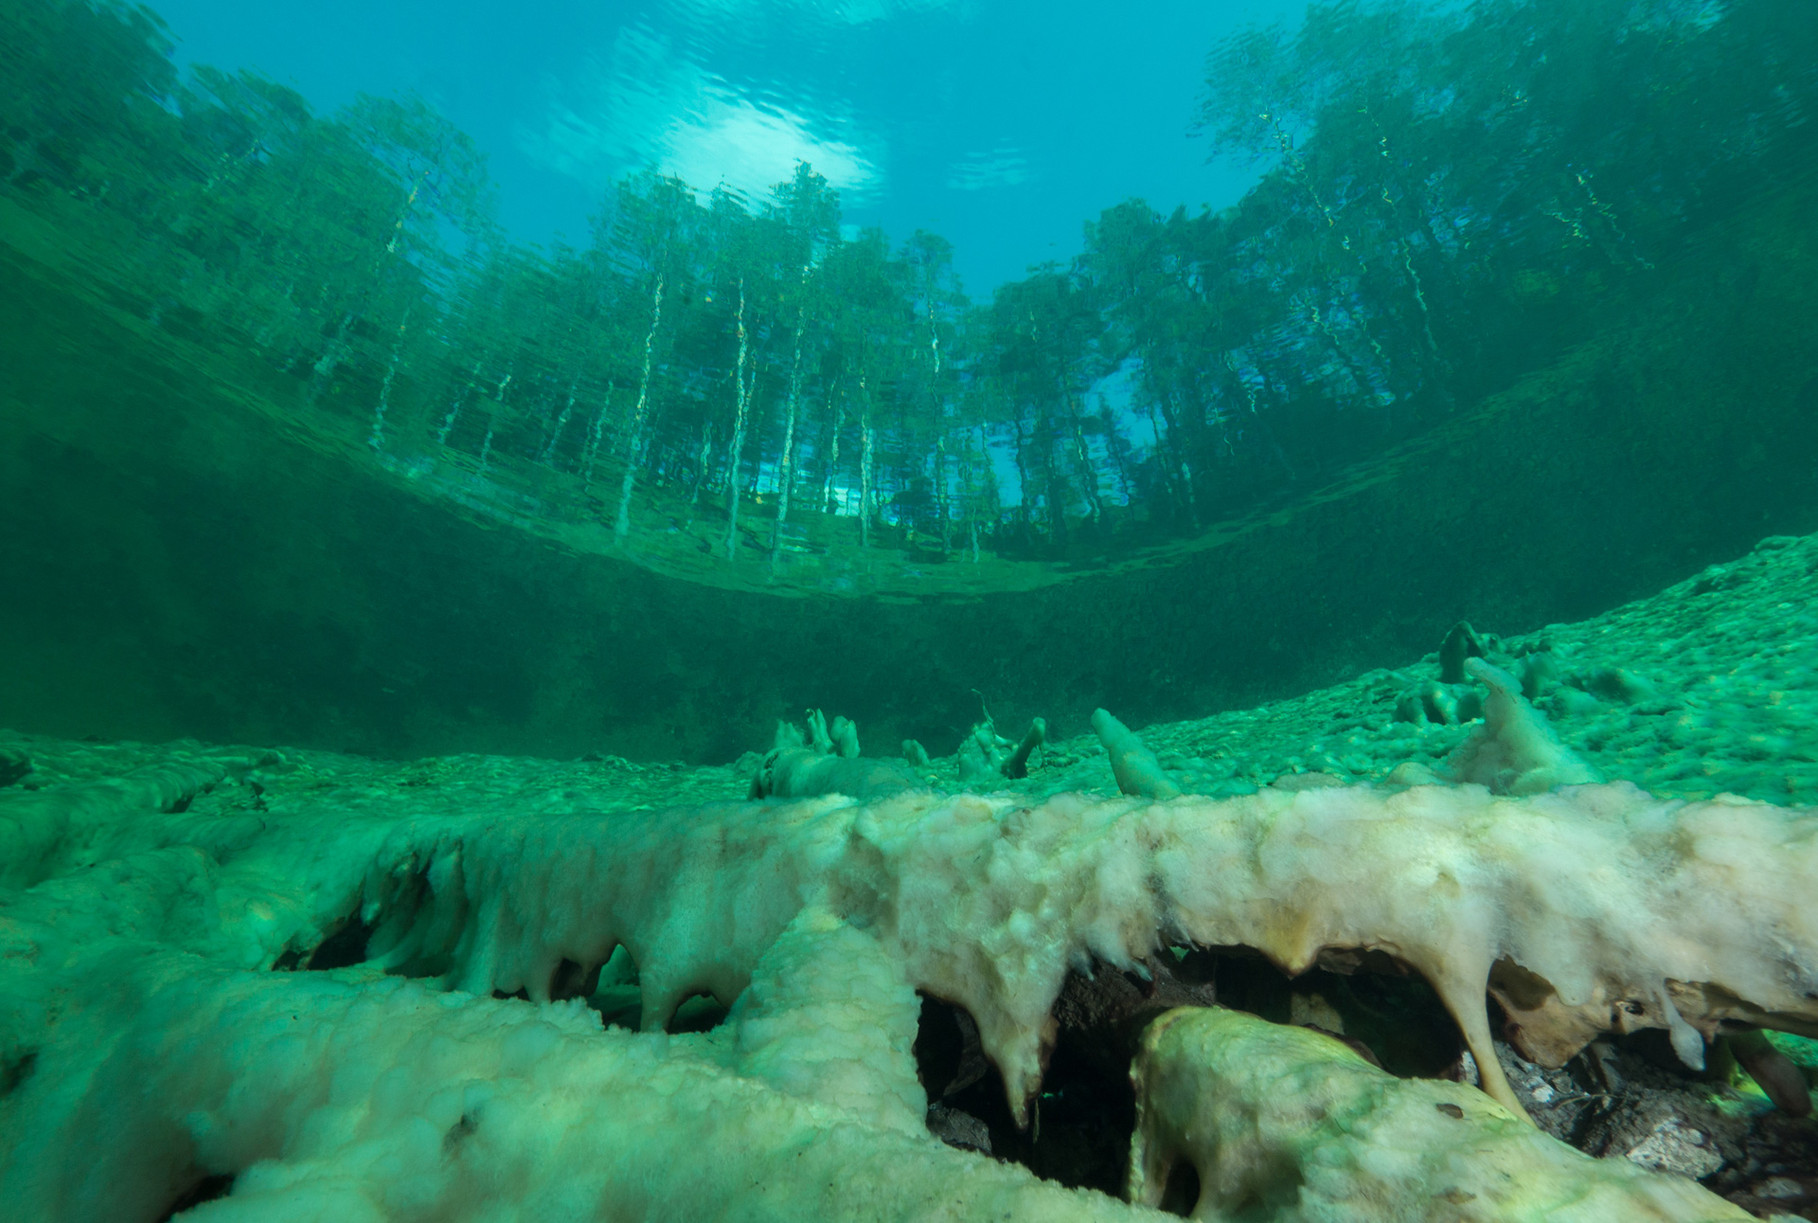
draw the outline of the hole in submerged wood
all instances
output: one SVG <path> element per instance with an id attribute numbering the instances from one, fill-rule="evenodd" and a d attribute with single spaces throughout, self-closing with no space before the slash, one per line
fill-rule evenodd
<path id="1" fill-rule="evenodd" d="M 597 991 L 603 965 L 596 964 L 590 969 L 573 960 L 565 958 L 560 962 L 552 975 L 549 990 L 551 1001 L 563 1001 L 574 998 L 589 998 Z"/>
<path id="2" fill-rule="evenodd" d="M 626 946 L 619 945 L 603 964 L 590 968 L 573 960 L 563 959 L 552 974 L 551 999 L 581 998 L 599 1015 L 603 1026 L 638 1031 L 642 1021 L 643 1000 L 638 967 Z M 724 1024 L 730 1008 L 704 992 L 684 998 L 663 1029 L 670 1034 L 707 1032 Z"/>
<path id="3" fill-rule="evenodd" d="M 1375 950 L 1330 950 L 1321 953 L 1314 967 L 1291 979 L 1265 957 L 1247 948 L 1217 948 L 1218 1003 L 1274 1022 L 1313 1027 L 1336 1036 L 1371 1061 L 1398 1077 L 1454 1078 L 1465 1043 L 1449 1012 L 1425 978 L 1397 958 Z"/>
<path id="4" fill-rule="evenodd" d="M 319 971 L 348 967 L 364 962 L 367 957 L 367 949 L 374 927 L 361 920 L 358 914 L 349 916 L 338 929 L 331 934 L 311 952 L 303 966 L 306 970 Z"/>
<path id="5" fill-rule="evenodd" d="M 927 1119 L 930 1131 L 950 1145 L 1022 1162 L 1023 1137 L 1017 1130 L 1006 1100 L 1004 1084 L 995 1067 L 985 1058 L 973 1017 L 963 1008 L 924 993 L 913 1051 L 930 1108 Z"/>
<path id="6" fill-rule="evenodd" d="M 975 1020 L 964 1008 L 924 994 L 919 996 L 921 1003 L 917 1037 L 913 1049 L 924 1090 L 932 1101 L 958 1094 L 995 1071 L 982 1051 Z"/>
<path id="7" fill-rule="evenodd" d="M 229 1175 L 212 1174 L 201 1176 L 191 1184 L 159 1218 L 159 1223 L 166 1223 L 178 1215 L 201 1205 L 227 1196 L 233 1187 L 234 1177 Z"/>
<path id="8" fill-rule="evenodd" d="M 468 1139 L 478 1129 L 478 1117 L 471 1110 L 463 1113 L 456 1123 L 444 1134 L 443 1149 L 445 1154 L 452 1152 Z"/>
<path id="9" fill-rule="evenodd" d="M 1100 995 L 1107 983 L 1118 996 L 1140 996 L 1141 979 L 1102 967 L 1093 979 L 1070 973 L 1055 1012 L 1060 1024 L 1049 1063 L 1033 1108 L 1028 1165 L 1039 1175 L 1073 1188 L 1093 1188 L 1117 1197 L 1124 1188 L 1130 1143 L 1135 1124 L 1135 1096 L 1128 1070 L 1143 1021 L 1133 1023 L 1123 1009 L 1091 1014 L 1088 1023 L 1081 1024 L 1082 1010 L 1068 1005 L 1083 994 Z"/>
<path id="10" fill-rule="evenodd" d="M 1057 1033 L 1037 1095 L 1030 1105 L 1030 1126 L 1020 1132 L 1014 1124 L 1000 1073 L 985 1058 L 972 1017 L 962 1008 L 924 994 L 915 1052 L 922 1081 L 930 1100 L 929 1129 L 950 1145 L 985 1150 L 999 1158 L 1023 1164 L 1038 1175 L 1071 1188 L 1092 1188 L 1117 1196 L 1123 1191 L 1129 1146 L 1135 1123 L 1135 1099 L 1128 1072 L 1145 1024 L 1172 1006 L 1211 1003 L 1213 961 L 1201 952 L 1162 952 L 1143 972 L 1126 972 L 1100 964 L 1092 974 L 1069 973 L 1053 1011 Z"/>
<path id="11" fill-rule="evenodd" d="M 1214 1006 L 1220 962 L 1203 949 L 1164 947 L 1136 969 L 1125 970 L 1097 963 L 1090 974 L 1068 973 L 1053 1010 L 1057 1035 L 1038 1100 L 1039 1128 L 1032 1127 L 1033 1150 L 1030 1165 L 1038 1174 L 1074 1187 L 1091 1187 L 1116 1196 L 1123 1190 L 1137 1103 L 1129 1073 L 1146 1027 L 1158 1016 L 1179 1006 Z"/>
<path id="12" fill-rule="evenodd" d="M 1557 993 L 1551 983 L 1507 957 L 1496 961 L 1492 968 L 1491 981 L 1493 988 L 1506 997 L 1511 1005 L 1522 1010 L 1536 1010 Z"/>
<path id="13" fill-rule="evenodd" d="M 574 960 L 563 958 L 551 973 L 548 989 L 549 1001 L 560 1002 L 577 998 L 590 1000 L 597 990 L 602 966 L 597 964 L 589 968 Z M 509 992 L 494 988 L 492 998 L 529 1001 L 530 995 L 527 985 Z"/>
<path id="14" fill-rule="evenodd" d="M 1331 1032 L 1392 1072 L 1405 1077 L 1453 1077 L 1464 1044 L 1450 1016 L 1427 982 L 1394 958 L 1378 952 L 1338 952 L 1322 957 L 1320 965 L 1291 979 L 1260 954 L 1245 948 L 1167 947 L 1132 972 L 1099 963 L 1090 974 L 1069 973 L 1053 1009 L 1056 1036 L 1026 1131 L 1014 1125 L 1000 1075 L 984 1056 L 972 1018 L 962 1007 L 924 994 L 914 1056 L 929 1100 L 928 1128 L 950 1145 L 987 1152 L 1064 1185 L 1121 1195 L 1135 1118 L 1135 1099 L 1128 1072 L 1146 1026 L 1158 1015 L 1177 1006 L 1230 1006 L 1282 1023 L 1297 1023 Z M 1190 1213 L 1199 1196 L 1198 1173 L 1185 1160 L 1173 1170 L 1167 1192 L 1181 1214 Z"/>
<path id="15" fill-rule="evenodd" d="M 600 1014 L 603 1026 L 637 1030 L 641 1024 L 642 999 L 637 965 L 626 948 L 619 945 L 597 972 L 592 991 L 585 996 L 587 1005 Z"/>
<path id="16" fill-rule="evenodd" d="M 1684 1063 L 1673 1046 L 1670 1033 L 1665 1028 L 1647 1028 L 1626 1034 L 1607 1034 L 1601 1042 L 1633 1076 L 1641 1077 L 1644 1065 L 1663 1081 L 1698 1082 L 1729 1082 L 1737 1072 L 1736 1062 L 1727 1042 L 1720 1041 L 1706 1044 L 1706 1064 L 1703 1070 L 1695 1070 Z M 1572 1070 L 1585 1062 L 1586 1053 L 1582 1053 L 1566 1066 Z"/>
<path id="17" fill-rule="evenodd" d="M 1197 1204 L 1201 1195 L 1201 1183 L 1197 1168 L 1191 1161 L 1183 1158 L 1176 1161 L 1169 1171 L 1159 1207 L 1161 1211 L 1183 1217 L 1190 1216 Z"/>
<path id="18" fill-rule="evenodd" d="M 21 1087 L 32 1075 L 36 1068 L 39 1055 L 36 1049 L 24 1051 L 0 1060 L 0 1100 L 10 1095 Z"/>
<path id="19" fill-rule="evenodd" d="M 729 1014 L 729 1008 L 708 994 L 695 994 L 684 1000 L 665 1026 L 665 1031 L 670 1034 L 697 1033 L 709 1031 L 721 1025 Z"/>

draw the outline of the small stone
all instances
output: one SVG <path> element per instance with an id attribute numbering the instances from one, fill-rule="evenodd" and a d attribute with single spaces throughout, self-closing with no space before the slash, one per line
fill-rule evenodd
<path id="1" fill-rule="evenodd" d="M 927 1116 L 927 1124 L 930 1131 L 948 1145 L 959 1148 L 975 1150 L 987 1154 L 991 1154 L 991 1143 L 988 1129 L 983 1121 L 973 1115 L 938 1103 L 930 1106 Z"/>
<path id="2" fill-rule="evenodd" d="M 1668 1118 L 1658 1123 L 1644 1139 L 1626 1153 L 1627 1159 L 1647 1169 L 1699 1179 L 1712 1175 L 1722 1168 L 1724 1162 L 1720 1154 L 1708 1145 L 1704 1133 L 1673 1118 Z"/>
<path id="3" fill-rule="evenodd" d="M 1786 1199 L 1799 1199 L 1807 1196 L 1806 1190 L 1799 1182 L 1785 1176 L 1775 1176 L 1761 1183 L 1755 1190 L 1756 1195 L 1763 1198 Z"/>

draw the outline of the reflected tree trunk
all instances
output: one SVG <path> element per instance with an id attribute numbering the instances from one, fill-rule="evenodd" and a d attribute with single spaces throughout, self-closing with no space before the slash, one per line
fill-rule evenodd
<path id="1" fill-rule="evenodd" d="M 737 557 L 737 526 L 741 495 L 740 474 L 749 410 L 751 385 L 747 378 L 749 339 L 745 318 L 746 302 L 743 278 L 738 281 L 738 302 L 736 316 L 738 350 L 735 371 L 735 418 L 730 442 L 726 482 L 727 516 L 726 556 L 729 561 Z"/>
<path id="2" fill-rule="evenodd" d="M 630 529 L 629 516 L 631 498 L 636 478 L 640 446 L 649 402 L 649 394 L 652 377 L 654 346 L 660 324 L 665 283 L 664 273 L 659 272 L 653 291 L 651 324 L 645 340 L 639 394 L 627 431 L 624 460 L 625 464 L 614 530 L 614 535 L 621 539 L 628 536 Z"/>

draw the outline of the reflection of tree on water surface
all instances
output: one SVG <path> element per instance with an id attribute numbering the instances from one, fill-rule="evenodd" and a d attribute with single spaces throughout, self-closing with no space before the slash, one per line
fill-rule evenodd
<path id="1" fill-rule="evenodd" d="M 1315 10 L 1300 32 L 1250 31 L 1215 49 L 1202 121 L 1219 153 L 1267 158 L 1270 166 L 1240 205 L 1213 215 L 1123 203 L 1087 226 L 1085 253 L 969 301 L 940 237 L 842 233 L 838 195 L 807 166 L 761 201 L 645 175 L 620 184 L 587 247 L 521 248 L 502 238 L 473 144 L 420 101 L 367 99 L 320 119 L 291 91 L 255 76 L 202 69 L 179 79 L 162 29 L 138 10 L 34 0 L 9 9 L 0 174 L 6 196 L 58 225 L 142 318 L 274 368 L 318 427 L 363 440 L 391 467 L 468 473 L 473 498 L 499 502 L 473 481 L 532 489 L 562 531 L 604 521 L 638 551 L 717 534 L 720 562 L 785 570 L 800 556 L 899 549 L 923 564 L 1096 565 L 1190 542 L 1211 525 L 1305 495 L 1549 363 L 1650 296 L 1681 290 L 1672 266 L 1695 238 L 1719 233 L 1810 155 L 1818 35 L 1792 6 L 1753 0 L 1712 12 L 1560 1 L 1435 13 L 1413 4 Z"/>

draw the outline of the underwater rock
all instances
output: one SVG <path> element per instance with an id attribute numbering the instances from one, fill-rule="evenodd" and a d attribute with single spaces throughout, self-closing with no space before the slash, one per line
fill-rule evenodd
<path id="1" fill-rule="evenodd" d="M 1574 686 L 1601 698 L 1630 705 L 1658 699 L 1658 691 L 1655 685 L 1645 677 L 1622 667 L 1601 667 L 1587 673 L 1573 676 L 1571 681 Z"/>
<path id="2" fill-rule="evenodd" d="M 967 1113 L 937 1103 L 930 1106 L 927 1117 L 928 1130 L 949 1146 L 977 1151 L 989 1155 L 992 1151 L 989 1129 L 983 1121 Z"/>
<path id="3" fill-rule="evenodd" d="M 1523 655 L 1520 661 L 1521 692 L 1530 701 L 1539 700 L 1560 679 L 1560 668 L 1549 644 L 1543 644 L 1540 648 L 1534 649 Z"/>
<path id="4" fill-rule="evenodd" d="M 1405 761 L 1390 771 L 1383 779 L 1386 786 L 1404 788 L 1417 786 L 1446 784 L 1446 779 L 1432 768 L 1419 762 Z"/>

